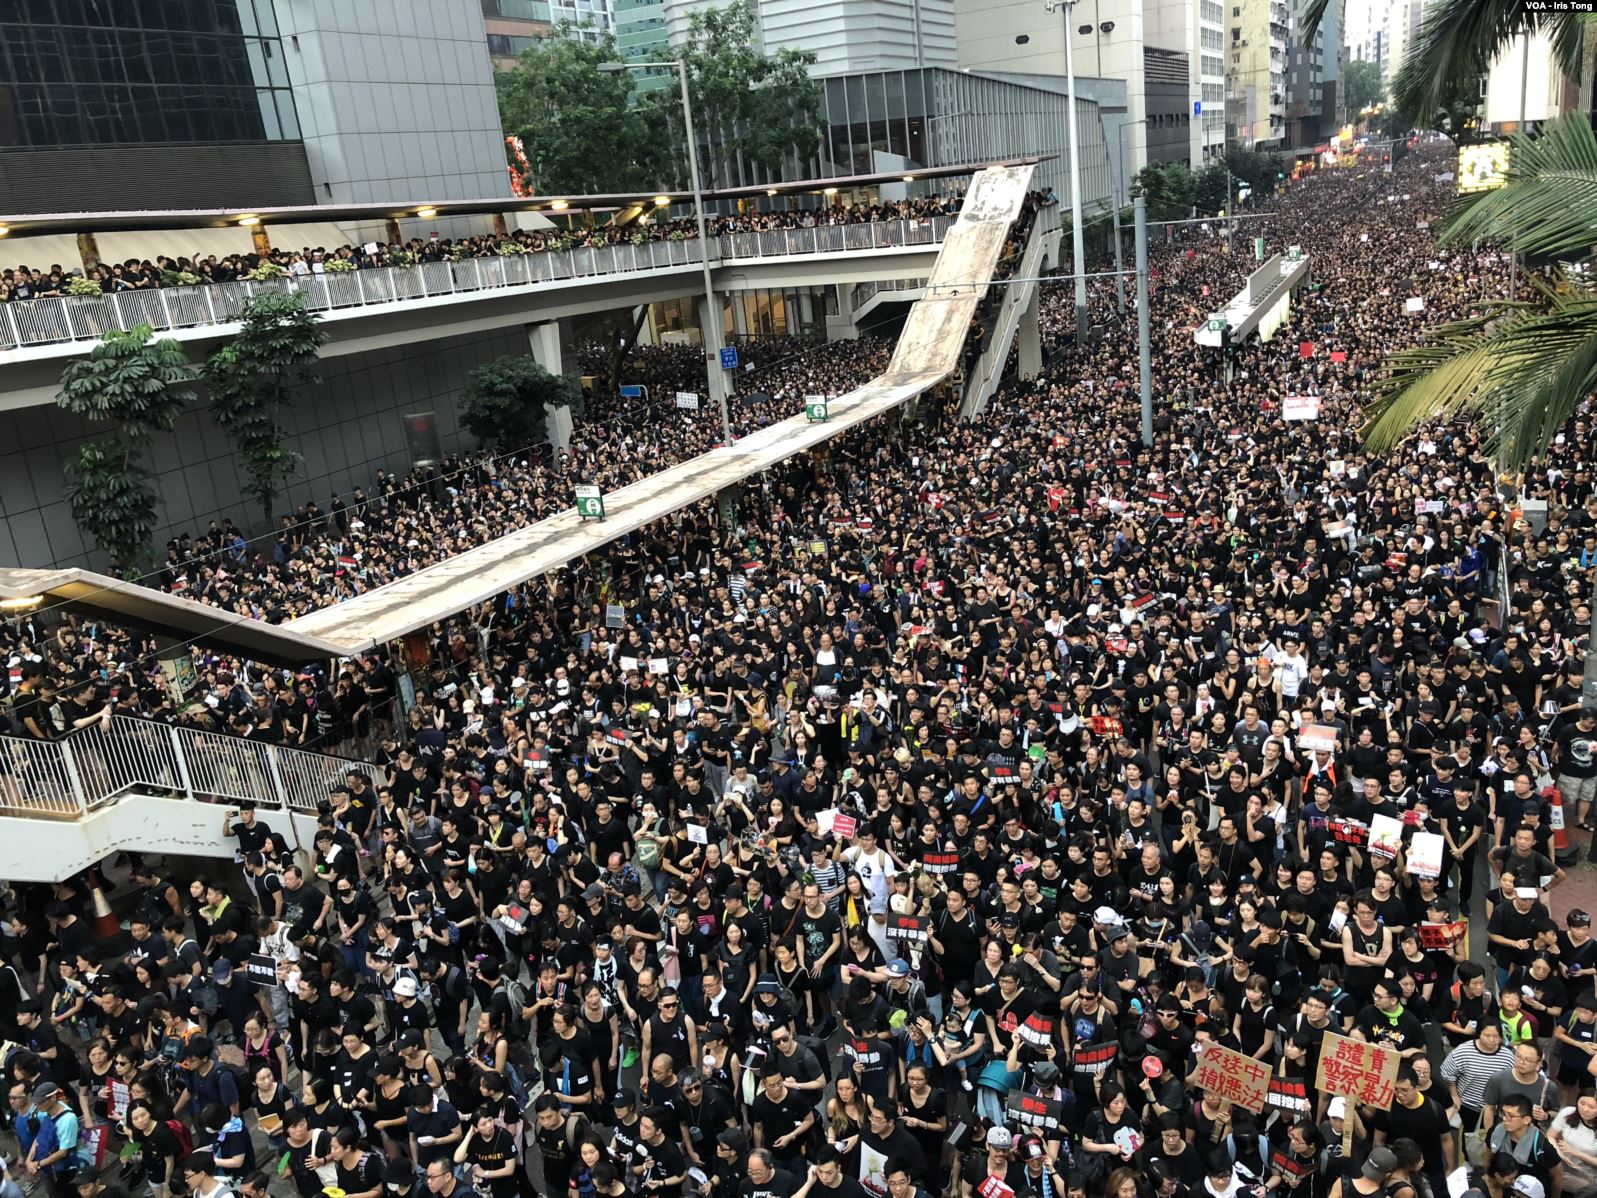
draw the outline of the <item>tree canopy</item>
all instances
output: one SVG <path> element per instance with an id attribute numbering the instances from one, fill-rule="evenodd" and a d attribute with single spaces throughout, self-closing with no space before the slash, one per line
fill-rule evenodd
<path id="1" fill-rule="evenodd" d="M 1365 107 L 1382 101 L 1385 97 L 1385 90 L 1380 63 L 1354 60 L 1346 63 L 1343 75 L 1343 88 L 1344 106 L 1351 116 Z"/>
<path id="2" fill-rule="evenodd" d="M 1196 180 L 1190 168 L 1184 163 L 1151 162 L 1132 178 L 1131 189 L 1132 197 L 1144 197 L 1148 219 L 1154 221 L 1180 219 L 1188 216 L 1196 200 Z"/>
<path id="3" fill-rule="evenodd" d="M 470 373 L 462 397 L 461 424 L 485 447 L 499 453 L 523 451 L 541 445 L 547 438 L 547 408 L 567 407 L 580 414 L 583 399 L 577 383 L 568 376 L 551 374 L 530 355 L 511 355 L 481 365 Z"/>
<path id="4" fill-rule="evenodd" d="M 612 34 L 590 42 L 571 38 L 569 25 L 562 25 L 553 36 L 540 39 L 522 52 L 514 66 L 495 74 L 502 123 L 506 131 L 520 138 L 531 169 L 529 182 L 535 194 L 567 194 L 642 191 L 674 186 L 673 147 L 682 137 L 670 128 L 670 112 L 659 103 L 639 103 L 636 72 L 600 73 L 599 64 L 622 58 Z"/>
<path id="5" fill-rule="evenodd" d="M 160 498 L 152 474 L 144 462 L 144 453 L 157 432 L 171 431 L 182 409 L 193 399 L 195 373 L 180 344 L 171 339 L 155 340 L 149 325 L 140 325 L 129 331 L 112 331 L 84 357 L 66 365 L 55 402 L 62 409 L 87 420 L 112 424 L 116 433 L 81 445 L 76 458 L 66 463 L 67 493 L 75 523 L 110 556 L 113 570 L 131 568 L 148 555 Z"/>
<path id="6" fill-rule="evenodd" d="M 204 373 L 214 418 L 232 440 L 243 464 L 247 491 L 269 517 L 281 484 L 294 476 L 302 456 L 285 445 L 287 434 L 280 417 L 297 392 L 315 380 L 314 363 L 327 334 L 319 326 L 320 316 L 307 310 L 301 296 L 268 292 L 252 297 L 244 306 L 241 331 L 207 360 Z"/>

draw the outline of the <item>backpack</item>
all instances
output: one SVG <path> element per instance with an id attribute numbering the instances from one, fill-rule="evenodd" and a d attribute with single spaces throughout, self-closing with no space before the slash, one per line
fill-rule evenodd
<path id="1" fill-rule="evenodd" d="M 807 1050 L 819 1066 L 821 1074 L 827 1083 L 832 1082 L 831 1057 L 827 1049 L 825 1042 L 817 1037 L 798 1035 L 796 1038 L 801 1051 Z"/>
<path id="2" fill-rule="evenodd" d="M 513 979 L 506 982 L 505 992 L 509 1007 L 506 1023 L 507 1036 L 512 1038 L 525 1037 L 528 1030 L 528 1022 L 522 1013 L 531 1003 L 530 995 L 526 987 L 521 981 Z"/>
<path id="3" fill-rule="evenodd" d="M 190 1155 L 194 1150 L 193 1140 L 186 1126 L 174 1117 L 164 1121 L 166 1127 L 177 1142 L 179 1150 L 179 1161 Z"/>

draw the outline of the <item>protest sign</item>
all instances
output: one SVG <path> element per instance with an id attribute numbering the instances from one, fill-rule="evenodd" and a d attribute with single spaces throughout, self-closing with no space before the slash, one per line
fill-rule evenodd
<path id="1" fill-rule="evenodd" d="M 1342 1096 L 1381 1110 L 1390 1110 L 1393 1099 L 1393 1090 L 1400 1058 L 1398 1053 L 1390 1049 L 1327 1031 L 1323 1036 L 1316 1078 L 1316 1088 L 1325 1093 Z"/>
<path id="2" fill-rule="evenodd" d="M 1208 1091 L 1217 1097 L 1260 1114 L 1266 1105 L 1271 1071 L 1269 1065 L 1242 1053 L 1211 1042 L 1203 1050 L 1192 1078 L 1193 1087 Z"/>
<path id="3" fill-rule="evenodd" d="M 1445 839 L 1440 833 L 1415 832 L 1411 839 L 1406 867 L 1406 873 L 1424 877 L 1440 878 L 1442 871 L 1445 848 Z"/>

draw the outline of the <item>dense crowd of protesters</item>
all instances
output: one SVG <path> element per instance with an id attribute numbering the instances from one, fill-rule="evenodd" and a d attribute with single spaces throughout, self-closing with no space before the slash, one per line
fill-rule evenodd
<path id="1" fill-rule="evenodd" d="M 1442 1198 L 1458 1168 L 1493 1198 L 1584 1198 L 1597 1192 L 1597 950 L 1585 911 L 1552 918 L 1549 893 L 1562 883 L 1546 787 L 1582 845 L 1597 784 L 1597 717 L 1578 696 L 1597 540 L 1588 412 L 1516 493 L 1547 500 L 1545 531 L 1519 518 L 1468 421 L 1435 426 L 1379 459 L 1358 444 L 1359 405 L 1384 353 L 1504 292 L 1508 270 L 1491 252 L 1439 251 L 1422 223 L 1444 200 L 1424 146 L 1385 180 L 1325 171 L 1260 207 L 1268 243 L 1303 245 L 1314 272 L 1277 337 L 1221 355 L 1193 346 L 1193 328 L 1251 269 L 1214 228 L 1175 233 L 1154 249 L 1158 435 L 1139 444 L 1135 327 L 1114 320 L 1112 283 L 1091 288 L 1103 341 L 1075 349 L 1069 286 L 1045 296 L 1050 361 L 1042 377 L 1009 386 L 970 424 L 928 398 L 917 421 L 865 425 L 745 488 L 734 527 L 697 508 L 435 629 L 436 663 L 403 720 L 367 729 L 378 746 L 329 800 L 306 856 L 294 853 L 280 815 L 217 807 L 243 867 L 190 882 L 152 863 L 134 866 L 129 947 L 97 943 L 77 891 L 18 888 L 0 981 L 19 1183 L 51 1194 L 342 1195 L 713 1195 L 717 1198 L 1328 1198 Z M 1315 1082 L 1328 1030 L 1399 1055 L 1389 1107 L 1332 1096 Z M 62 633 L 89 719 L 122 649 L 80 626 Z M 1258 1113 L 1199 1083 L 1226 1048 L 1260 1063 L 1272 1084 Z M 12 654 L 26 736 L 55 735 L 63 724 L 39 698 L 40 663 Z M 284 706 L 280 694 L 209 676 L 202 691 L 227 709 Z M 375 701 L 394 686 L 392 666 L 372 658 L 337 678 Z M 1316 420 L 1283 422 L 1286 396 L 1318 399 Z M 99 1143 L 126 1153 L 121 1172 L 84 1166 Z M 1484 935 L 1461 939 L 1458 921 L 1484 915 Z"/>
<path id="2" fill-rule="evenodd" d="M 330 247 L 273 248 L 269 254 L 167 255 L 96 265 L 92 271 L 54 264 L 47 269 L 26 264 L 0 271 L 0 303 L 66 295 L 73 278 L 90 278 L 105 293 L 231 282 L 257 277 L 264 263 L 291 278 L 334 272 L 527 253 L 562 252 L 580 248 L 696 240 L 699 234 L 695 217 L 672 219 L 640 221 L 624 225 L 580 224 L 458 238 L 413 238 L 403 243 L 371 242 Z M 860 205 L 837 202 L 766 211 L 756 210 L 711 218 L 707 225 L 713 235 L 919 219 L 957 215 L 962 196 L 930 196 Z"/>

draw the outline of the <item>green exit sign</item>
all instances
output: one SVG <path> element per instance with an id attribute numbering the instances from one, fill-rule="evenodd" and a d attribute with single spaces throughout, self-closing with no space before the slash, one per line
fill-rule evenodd
<path id="1" fill-rule="evenodd" d="M 1226 330 L 1228 326 L 1227 320 L 1223 318 L 1212 318 L 1207 321 L 1206 327 L 1208 331 L 1215 332 L 1222 332 Z"/>
<path id="2" fill-rule="evenodd" d="M 805 413 L 808 421 L 812 423 L 827 421 L 829 412 L 828 401 L 824 395 L 807 395 L 805 399 Z"/>
<path id="3" fill-rule="evenodd" d="M 604 498 L 601 489 L 595 485 L 578 485 L 575 489 L 577 515 L 584 520 L 603 520 L 605 516 Z"/>

